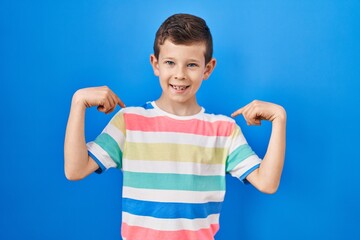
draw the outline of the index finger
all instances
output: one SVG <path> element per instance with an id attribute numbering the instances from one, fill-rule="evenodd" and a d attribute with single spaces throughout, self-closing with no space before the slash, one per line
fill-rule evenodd
<path id="1" fill-rule="evenodd" d="M 116 102 L 120 107 L 125 108 L 126 108 L 126 106 L 120 98 L 116 95 Z"/>
<path id="2" fill-rule="evenodd" d="M 244 109 L 244 107 L 241 108 L 237 110 L 231 114 L 231 117 L 235 117 L 243 113 Z"/>

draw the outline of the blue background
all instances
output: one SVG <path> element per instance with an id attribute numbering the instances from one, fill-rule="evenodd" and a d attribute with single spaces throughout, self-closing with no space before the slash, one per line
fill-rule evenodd
<path id="1" fill-rule="evenodd" d="M 129 106 L 142 104 L 159 96 L 160 90 L 157 78 L 153 75 L 149 62 L 155 31 L 170 14 L 181 12 L 191 13 L 203 17 L 211 28 L 214 40 L 214 55 L 219 61 L 211 78 L 204 83 L 198 95 L 199 102 L 210 112 L 229 114 L 254 99 L 276 102 L 284 106 L 288 114 L 286 161 L 280 188 L 275 195 L 265 195 L 231 177 L 227 177 L 227 193 L 221 217 L 221 228 L 215 239 L 235 240 L 240 239 L 360 239 L 359 220 L 360 212 L 359 201 L 360 190 L 358 177 L 359 161 L 359 148 L 360 32 L 360 2 L 355 0 L 265 1 L 154 1 L 85 0 L 79 1 L 24 1 L 0 0 L 0 64 L 1 108 L 0 239 L 119 239 L 119 228 L 121 220 L 121 172 L 113 169 L 102 175 L 94 174 L 81 181 L 71 183 L 65 179 L 63 171 L 63 145 L 65 129 L 72 95 L 78 88 L 108 84 Z M 271 127 L 268 122 L 259 127 L 248 127 L 240 116 L 237 120 L 253 149 L 262 157 L 265 153 Z M 86 139 L 93 139 L 112 117 L 89 108 L 86 119 Z"/>

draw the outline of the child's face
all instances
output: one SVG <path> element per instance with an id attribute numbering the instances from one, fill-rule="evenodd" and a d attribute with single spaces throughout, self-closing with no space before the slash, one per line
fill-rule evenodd
<path id="1" fill-rule="evenodd" d="M 151 62 L 155 75 L 159 77 L 161 87 L 163 92 L 161 98 L 169 103 L 197 104 L 196 101 L 196 93 L 200 87 L 203 80 L 206 80 L 210 75 L 215 66 L 216 61 L 213 58 L 209 63 L 205 65 L 205 58 L 204 54 L 206 48 L 204 43 L 199 43 L 188 45 L 177 45 L 168 40 L 167 40 L 160 47 L 159 60 L 153 55 L 151 55 Z"/>

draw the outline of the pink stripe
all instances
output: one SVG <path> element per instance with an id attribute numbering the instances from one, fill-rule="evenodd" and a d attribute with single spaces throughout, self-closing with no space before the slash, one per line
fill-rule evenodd
<path id="1" fill-rule="evenodd" d="M 230 136 L 234 126 L 234 122 L 225 121 L 221 121 L 209 122 L 202 120 L 195 119 L 185 120 L 178 120 L 170 118 L 165 116 L 151 117 L 146 117 L 136 114 L 132 114 L 128 113 L 124 115 L 126 127 L 127 130 L 141 131 L 148 132 L 170 132 L 187 133 L 199 135 L 210 136 Z"/>
<path id="2" fill-rule="evenodd" d="M 186 230 L 170 231 L 163 231 L 146 228 L 142 227 L 134 226 L 130 226 L 125 223 L 122 223 L 122 237 L 128 240 L 177 240 L 181 239 L 192 240 L 213 240 L 216 233 L 219 229 L 219 224 L 211 224 L 209 229 L 202 229 L 195 231 Z"/>

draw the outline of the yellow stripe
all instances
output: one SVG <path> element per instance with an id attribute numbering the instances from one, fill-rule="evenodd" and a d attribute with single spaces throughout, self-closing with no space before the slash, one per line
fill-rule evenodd
<path id="1" fill-rule="evenodd" d="M 125 137 L 126 129 L 124 119 L 123 113 L 120 113 L 118 114 L 112 119 L 110 123 L 120 130 L 123 134 Z"/>
<path id="2" fill-rule="evenodd" d="M 209 148 L 185 144 L 158 143 L 140 143 L 126 142 L 125 147 L 123 154 L 123 157 L 129 160 L 142 160 L 171 161 L 188 162 L 192 162 L 206 164 L 224 164 L 226 160 L 227 154 L 227 149 L 221 148 Z"/>
<path id="3" fill-rule="evenodd" d="M 240 134 L 242 134 L 240 127 L 236 125 L 236 126 L 233 132 L 232 133 L 232 137 L 231 135 L 232 139 L 234 139 L 238 138 Z"/>

